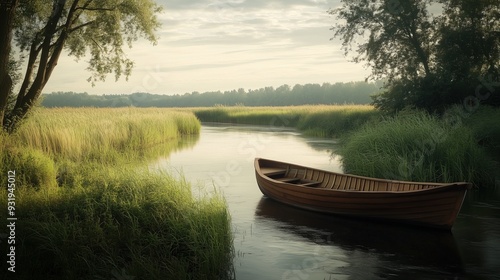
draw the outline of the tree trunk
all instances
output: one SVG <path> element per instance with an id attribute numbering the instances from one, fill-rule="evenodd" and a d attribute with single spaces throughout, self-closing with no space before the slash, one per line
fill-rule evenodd
<path id="1" fill-rule="evenodd" d="M 4 128 L 4 118 L 7 107 L 8 98 L 12 88 L 12 80 L 9 74 L 9 65 L 11 45 L 14 14 L 19 0 L 11 0 L 9 1 L 4 1 L 0 2 L 0 125 Z"/>
<path id="2" fill-rule="evenodd" d="M 57 26 L 58 22 L 61 17 L 66 0 L 59 0 L 54 2 L 52 13 L 44 29 L 43 40 L 40 51 L 40 58 L 38 62 L 38 69 L 35 77 L 29 88 L 27 86 L 32 74 L 38 53 L 36 46 L 32 46 L 24 82 L 17 97 L 16 103 L 9 118 L 9 122 L 5 128 L 9 133 L 15 130 L 19 120 L 24 118 L 39 97 L 57 62 L 66 38 L 66 33 L 64 30 L 53 47 L 52 43 L 52 39 L 56 33 Z"/>

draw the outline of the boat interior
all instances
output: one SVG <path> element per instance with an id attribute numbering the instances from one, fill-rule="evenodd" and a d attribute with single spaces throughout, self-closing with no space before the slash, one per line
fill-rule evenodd
<path id="1" fill-rule="evenodd" d="M 415 191 L 438 187 L 444 185 L 436 183 L 423 183 L 411 182 L 395 181 L 357 176 L 329 172 L 290 165 L 291 166 L 267 166 L 261 167 L 261 172 L 269 178 L 280 182 L 314 188 L 320 188 L 337 190 L 356 191 L 394 191 L 398 192 L 405 191 Z"/>

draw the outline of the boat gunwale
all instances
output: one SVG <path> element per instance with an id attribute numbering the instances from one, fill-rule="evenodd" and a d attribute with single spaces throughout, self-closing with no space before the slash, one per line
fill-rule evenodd
<path id="1" fill-rule="evenodd" d="M 472 189 L 472 184 L 467 182 L 454 182 L 448 183 L 426 182 L 407 181 L 386 179 L 341 173 L 303 166 L 296 164 L 283 162 L 262 158 L 255 158 L 254 164 L 255 170 L 263 179 L 270 181 L 275 184 L 297 188 L 305 190 L 309 193 L 314 192 L 322 192 L 329 193 L 336 192 L 340 193 L 365 194 L 410 194 L 415 193 L 441 191 L 448 188 L 463 187 L 467 190 Z M 435 186 L 432 188 L 413 190 L 395 190 L 373 191 L 341 189 L 332 189 L 328 188 L 304 186 L 305 185 L 284 182 L 276 180 L 262 172 L 260 164 L 260 160 L 301 168 L 305 170 L 313 170 L 325 173 L 368 180 L 395 184 L 413 184 Z"/>

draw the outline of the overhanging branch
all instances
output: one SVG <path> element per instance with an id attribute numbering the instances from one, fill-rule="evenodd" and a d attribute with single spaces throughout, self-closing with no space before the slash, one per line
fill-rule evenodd
<path id="1" fill-rule="evenodd" d="M 100 8 L 84 7 L 78 7 L 74 10 L 76 11 L 80 10 L 95 11 L 112 11 L 116 10 L 117 7 L 109 8 Z"/>
<path id="2" fill-rule="evenodd" d="M 93 24 L 96 21 L 94 20 L 87 22 L 82 24 L 70 29 L 69 32 L 70 33 L 71 33 L 86 26 Z"/>

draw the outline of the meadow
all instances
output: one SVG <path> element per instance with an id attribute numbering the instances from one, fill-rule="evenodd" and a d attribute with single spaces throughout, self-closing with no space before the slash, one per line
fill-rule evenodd
<path id="1" fill-rule="evenodd" d="M 200 123 L 192 113 L 160 109 L 138 109 L 132 108 L 110 109 L 37 109 L 15 135 L 0 135 L 1 186 L 7 186 L 8 171 L 15 171 L 15 198 L 17 279 L 223 279 L 232 277 L 232 235 L 227 205 L 222 195 L 216 192 L 194 198 L 190 186 L 185 180 L 173 179 L 171 175 L 149 170 L 145 162 L 176 149 L 180 138 L 199 135 Z M 8 278 L 7 264 L 3 261 L 1 275 Z M 7 188 L 0 188 L 0 196 L 7 197 Z M 6 200 L 2 199 L 0 208 L 7 210 Z M 7 211 L 1 211 L 0 218 L 6 220 Z"/>

